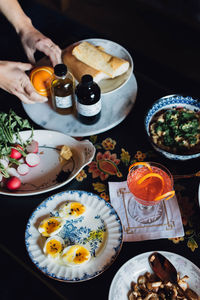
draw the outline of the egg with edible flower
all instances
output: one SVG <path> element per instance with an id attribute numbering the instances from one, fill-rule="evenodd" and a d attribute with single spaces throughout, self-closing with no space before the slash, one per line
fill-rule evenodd
<path id="1" fill-rule="evenodd" d="M 88 249 L 82 245 L 78 244 L 70 246 L 69 246 L 65 248 L 64 249 L 62 253 L 62 259 L 64 263 L 65 264 L 69 266 L 79 266 L 86 263 L 90 260 L 91 256 L 91 255 Z"/>
<path id="2" fill-rule="evenodd" d="M 47 217 L 49 218 L 45 218 L 40 224 L 38 228 L 38 230 L 41 234 L 41 235 L 45 237 L 49 237 L 55 235 L 60 232 L 60 231 L 63 227 L 65 223 L 65 222 L 62 218 L 58 217 Z"/>
<path id="3" fill-rule="evenodd" d="M 62 205 L 59 210 L 59 216 L 66 219 L 70 219 L 77 218 L 83 214 L 86 210 L 86 208 L 82 203 L 78 202 L 69 202 Z"/>
<path id="4" fill-rule="evenodd" d="M 61 237 L 54 235 L 56 236 L 48 237 L 46 241 L 43 250 L 46 255 L 50 258 L 57 259 L 59 258 L 62 251 L 64 247 L 64 241 Z"/>

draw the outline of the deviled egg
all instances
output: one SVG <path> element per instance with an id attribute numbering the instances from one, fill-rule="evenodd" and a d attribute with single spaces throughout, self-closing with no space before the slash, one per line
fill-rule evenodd
<path id="1" fill-rule="evenodd" d="M 86 263 L 90 260 L 91 256 L 91 255 L 88 249 L 82 245 L 79 244 L 73 245 L 67 247 L 63 249 L 62 256 L 63 263 L 69 266 L 79 266 Z"/>
<path id="2" fill-rule="evenodd" d="M 38 230 L 41 234 L 42 236 L 49 237 L 57 234 L 63 227 L 65 223 L 65 222 L 62 218 L 58 217 L 47 217 L 49 218 L 45 218 L 40 224 L 38 228 Z"/>
<path id="3" fill-rule="evenodd" d="M 64 247 L 64 241 L 61 237 L 54 235 L 56 236 L 49 237 L 46 241 L 43 250 L 46 255 L 50 258 L 57 259 L 59 258 Z"/>
<path id="4" fill-rule="evenodd" d="M 70 219 L 77 218 L 83 214 L 86 210 L 86 208 L 82 203 L 78 202 L 68 202 L 64 204 L 59 208 L 59 216 L 66 219 Z"/>

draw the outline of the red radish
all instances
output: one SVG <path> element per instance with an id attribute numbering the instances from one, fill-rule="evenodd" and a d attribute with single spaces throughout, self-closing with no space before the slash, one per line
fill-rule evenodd
<path id="1" fill-rule="evenodd" d="M 14 176 L 9 179 L 8 180 L 6 184 L 7 188 L 10 190 L 14 190 L 18 189 L 21 185 L 21 182 L 19 178 L 15 176 Z"/>
<path id="2" fill-rule="evenodd" d="M 19 175 L 23 176 L 27 174 L 29 171 L 29 166 L 26 164 L 24 163 L 22 164 L 17 167 L 17 171 L 19 174 Z"/>
<path id="3" fill-rule="evenodd" d="M 11 152 L 10 157 L 13 159 L 17 159 L 17 160 L 21 158 L 22 154 L 16 149 L 15 148 L 18 148 L 22 150 L 24 149 L 19 145 L 14 146 L 16 147 L 14 148 L 11 148 Z"/>
<path id="4" fill-rule="evenodd" d="M 28 145 L 27 145 L 26 149 L 28 153 L 37 153 L 38 151 L 38 142 L 34 140 L 32 140 L 32 142 Z"/>
<path id="5" fill-rule="evenodd" d="M 34 167 L 38 165 L 40 161 L 40 158 L 37 154 L 33 153 L 29 153 L 26 157 L 25 159 L 28 166 L 30 167 Z"/>

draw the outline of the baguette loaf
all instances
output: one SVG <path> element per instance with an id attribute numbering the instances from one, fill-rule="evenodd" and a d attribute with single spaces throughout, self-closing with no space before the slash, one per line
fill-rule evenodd
<path id="1" fill-rule="evenodd" d="M 73 54 L 72 56 L 73 47 L 69 47 L 63 52 L 62 57 L 64 64 L 66 64 L 69 70 L 73 75 L 78 82 L 80 82 L 83 75 L 88 74 L 92 76 L 94 81 L 97 83 L 101 80 L 103 79 L 110 78 L 106 74 L 101 71 L 95 69 L 77 59 Z"/>
<path id="2" fill-rule="evenodd" d="M 85 41 L 79 44 L 73 48 L 72 54 L 80 61 L 95 69 L 103 72 L 112 78 L 121 75 L 127 71 L 129 67 L 129 62 L 125 60 L 109 54 L 105 52 L 99 47 L 97 47 Z"/>

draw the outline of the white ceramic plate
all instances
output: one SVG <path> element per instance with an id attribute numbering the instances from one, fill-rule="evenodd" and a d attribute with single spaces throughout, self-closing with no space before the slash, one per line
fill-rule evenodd
<path id="1" fill-rule="evenodd" d="M 22 183 L 21 188 L 13 192 L 1 187 L 0 190 L 0 194 L 16 196 L 23 196 L 39 194 L 56 189 L 70 182 L 80 171 L 85 166 L 91 162 L 94 156 L 95 152 L 95 148 L 92 143 L 87 140 L 79 141 L 71 137 L 61 133 L 55 131 L 41 130 L 34 130 L 34 134 L 33 138 L 39 143 L 39 150 L 40 162 L 38 166 L 31 168 L 28 174 L 24 176 L 20 176 Z M 59 154 L 60 152 L 59 147 L 63 145 L 68 145 L 73 153 L 72 158 L 63 165 L 59 162 Z M 22 140 L 26 140 L 30 135 L 31 131 L 24 131 L 20 133 Z"/>
<path id="2" fill-rule="evenodd" d="M 123 47 L 117 43 L 114 42 L 109 40 L 103 39 L 94 38 L 92 39 L 85 39 L 71 45 L 64 50 L 67 51 L 71 51 L 71 50 L 75 45 L 80 43 L 81 42 L 86 41 L 96 46 L 99 46 L 103 47 L 104 51 L 114 56 L 124 59 L 128 61 L 130 65 L 128 71 L 123 74 L 114 78 L 104 79 L 98 82 L 99 87 L 100 86 L 102 94 L 106 94 L 115 91 L 124 85 L 129 79 L 133 71 L 133 61 L 131 56 L 129 52 Z"/>
<path id="3" fill-rule="evenodd" d="M 83 191 L 65 191 L 52 196 L 43 201 L 36 209 L 30 217 L 26 227 L 25 238 L 26 247 L 29 255 L 34 264 L 46 275 L 54 279 L 69 282 L 77 282 L 87 280 L 97 276 L 107 269 L 115 260 L 121 249 L 123 237 L 123 234 L 121 222 L 117 214 L 111 205 L 97 195 Z M 73 244 L 80 243 L 84 238 L 84 240 L 89 238 L 91 230 L 93 233 L 100 228 L 104 228 L 104 234 L 102 240 L 98 239 L 94 233 L 94 238 L 89 239 L 92 248 L 97 255 L 92 257 L 88 263 L 78 266 L 66 266 L 61 263 L 59 264 L 45 255 L 42 250 L 45 240 L 38 231 L 38 227 L 43 218 L 49 216 L 50 213 L 55 215 L 60 205 L 66 202 L 66 200 L 80 202 L 86 206 L 86 212 L 77 219 L 66 221 L 65 225 L 58 235 Z"/>
<path id="4" fill-rule="evenodd" d="M 148 271 L 152 273 L 152 271 L 149 265 L 148 260 L 149 255 L 155 251 L 143 253 L 127 261 L 118 271 L 114 277 L 111 284 L 109 292 L 109 300 L 129 300 L 127 295 L 132 281 L 137 282 L 137 278 L 141 275 Z M 193 290 L 200 296 L 200 269 L 189 260 L 177 254 L 163 251 L 157 251 L 170 260 L 180 274 L 180 276 L 188 275 L 189 279 L 187 280 L 189 287 Z"/>

